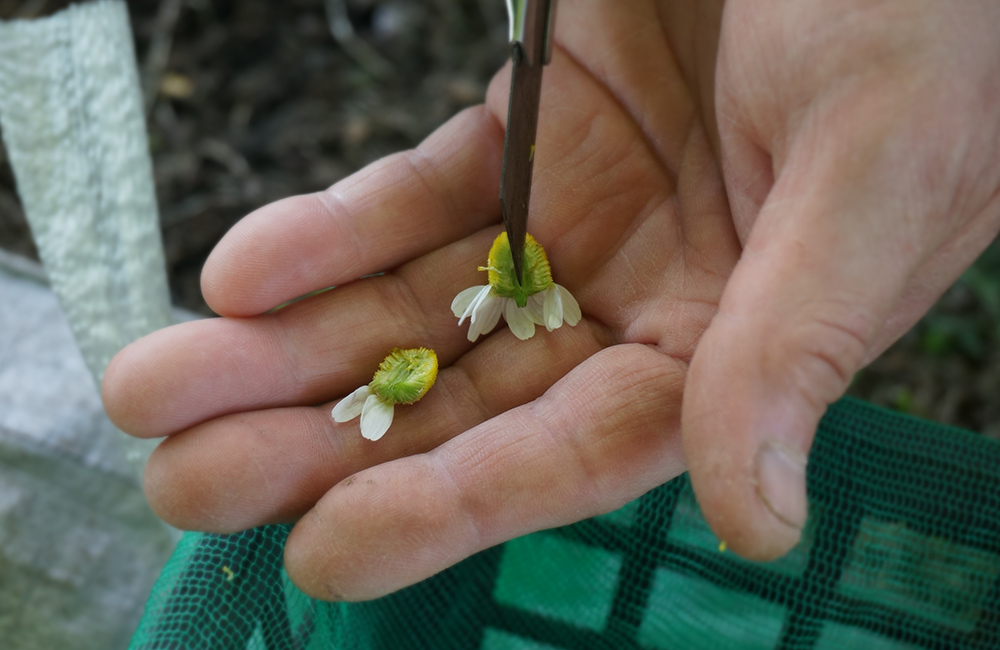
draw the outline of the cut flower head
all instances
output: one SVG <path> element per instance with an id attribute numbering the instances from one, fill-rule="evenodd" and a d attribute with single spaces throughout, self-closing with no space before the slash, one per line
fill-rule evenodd
<path id="1" fill-rule="evenodd" d="M 381 363 L 373 378 L 372 382 L 359 388 L 340 401 L 332 410 L 333 420 L 343 423 L 361 415 L 361 432 L 364 438 L 378 441 L 392 424 L 395 404 L 411 404 L 421 399 L 434 384 L 438 370 L 438 361 L 434 351 L 423 347 L 411 349 L 394 348 Z"/>
<path id="2" fill-rule="evenodd" d="M 467 317 L 471 321 L 467 339 L 472 341 L 495 328 L 502 313 L 514 335 L 524 341 L 534 335 L 536 324 L 545 326 L 548 332 L 560 327 L 564 321 L 573 327 L 583 317 L 578 303 L 568 290 L 553 281 L 550 266 L 544 249 L 529 233 L 526 237 L 524 253 L 522 283 L 515 278 L 512 256 L 507 233 L 503 231 L 494 241 L 489 253 L 487 266 L 478 269 L 488 272 L 488 285 L 474 286 L 459 293 L 452 302 L 452 311 L 462 325 Z"/>

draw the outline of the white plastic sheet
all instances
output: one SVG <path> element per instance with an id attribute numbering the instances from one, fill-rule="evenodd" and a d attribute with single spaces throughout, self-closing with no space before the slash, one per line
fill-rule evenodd
<path id="1" fill-rule="evenodd" d="M 169 323 L 169 300 L 146 131 L 131 34 L 124 2 L 101 1 L 74 5 L 55 15 L 41 20 L 0 22 L 0 126 L 15 173 L 19 193 L 52 288 L 56 293 L 91 372 L 99 379 L 113 354 L 129 342 Z"/>
<path id="2" fill-rule="evenodd" d="M 51 286 L 46 286 L 39 271 L 0 255 L 0 646 L 5 650 L 49 648 L 106 650 L 126 647 L 151 586 L 171 550 L 175 536 L 147 507 L 140 486 L 141 469 L 155 442 L 132 439 L 115 430 L 102 411 L 97 387 L 108 361 L 122 346 L 172 321 L 142 104 L 126 7 L 122 1 L 102 0 L 76 5 L 50 17 L 33 21 L 0 22 L 0 127 L 21 198 Z"/>

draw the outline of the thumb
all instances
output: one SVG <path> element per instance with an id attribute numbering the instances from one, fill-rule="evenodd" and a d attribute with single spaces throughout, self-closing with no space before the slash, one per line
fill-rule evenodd
<path id="1" fill-rule="evenodd" d="M 852 181 L 866 176 L 848 167 L 812 162 L 778 178 L 756 220 L 740 260 L 726 286 L 718 312 L 699 343 L 692 362 L 684 396 L 682 423 L 685 453 L 693 486 L 711 528 L 736 554 L 761 561 L 782 555 L 798 542 L 807 516 L 806 463 L 817 425 L 828 404 L 842 396 L 855 372 L 880 351 L 886 322 L 921 260 L 914 229 L 905 234 L 892 217 L 893 207 L 883 197 L 892 193 Z M 796 169 L 796 161 L 790 159 L 784 169 Z"/>

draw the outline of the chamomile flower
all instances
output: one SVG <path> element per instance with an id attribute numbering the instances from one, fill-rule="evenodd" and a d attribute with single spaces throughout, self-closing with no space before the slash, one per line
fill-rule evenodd
<path id="1" fill-rule="evenodd" d="M 558 328 L 565 322 L 572 326 L 577 324 L 582 316 L 578 303 L 568 290 L 553 282 L 549 263 L 543 248 L 530 234 L 526 236 L 523 265 L 523 284 L 515 280 L 511 250 L 506 232 L 502 232 L 494 241 L 488 256 L 488 264 L 478 270 L 488 272 L 488 285 L 475 286 L 458 293 L 450 307 L 462 326 L 467 317 L 470 321 L 468 339 L 472 341 L 495 328 L 502 313 L 514 335 L 523 341 L 534 335 L 536 325 L 545 326 L 548 332 Z"/>
<path id="2" fill-rule="evenodd" d="M 382 362 L 374 375 L 372 382 L 359 388 L 340 401 L 332 410 L 332 418 L 338 422 L 347 422 L 361 415 L 360 429 L 363 437 L 373 441 L 381 438 L 392 423 L 395 404 L 413 404 L 423 397 L 435 382 L 438 370 L 438 361 L 434 351 L 423 347 L 412 349 L 394 348 Z"/>

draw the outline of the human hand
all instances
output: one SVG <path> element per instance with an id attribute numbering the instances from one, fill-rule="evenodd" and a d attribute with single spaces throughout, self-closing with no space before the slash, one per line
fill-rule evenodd
<path id="1" fill-rule="evenodd" d="M 955 3 L 901 0 L 804 1 L 728 0 L 722 24 L 715 94 L 720 156 L 734 224 L 744 251 L 728 283 L 717 315 L 699 343 L 689 374 L 683 409 L 684 447 L 694 489 L 711 528 L 739 554 L 759 560 L 781 555 L 798 541 L 806 513 L 804 462 L 825 407 L 842 395 L 853 375 L 911 327 L 996 235 L 1000 221 L 1000 81 L 995 68 L 1000 56 L 1000 5 L 986 1 Z"/>
<path id="2" fill-rule="evenodd" d="M 556 280 L 570 289 L 583 306 L 584 322 L 520 342 L 504 327 L 472 347 L 447 308 L 457 292 L 482 280 L 476 270 L 499 227 L 497 192 L 508 73 L 493 81 L 485 109 L 472 109 L 451 120 L 416 151 L 391 157 L 316 195 L 296 197 L 260 209 L 228 234 L 206 265 L 202 286 L 211 307 L 228 318 L 185 324 L 156 333 L 122 351 L 107 370 L 104 391 L 109 414 L 125 431 L 144 437 L 168 436 L 151 458 L 146 478 L 151 505 L 168 521 L 183 528 L 227 532 L 265 523 L 299 520 L 285 547 L 288 574 L 308 593 L 325 598 L 367 599 L 410 584 L 504 539 L 612 510 L 683 471 L 679 409 L 687 380 L 684 444 L 699 497 L 710 521 L 735 550 L 751 557 L 770 557 L 787 548 L 797 535 L 760 503 L 752 476 L 757 446 L 772 433 L 760 417 L 795 413 L 779 441 L 804 453 L 824 404 L 839 395 L 816 351 L 851 369 L 893 339 L 977 252 L 975 246 L 945 248 L 957 257 L 893 303 L 865 343 L 865 355 L 829 335 L 843 329 L 815 324 L 872 308 L 821 294 L 833 276 L 823 260 L 838 262 L 855 233 L 838 230 L 800 198 L 815 189 L 791 155 L 806 90 L 778 85 L 793 100 L 768 112 L 770 130 L 735 118 L 778 102 L 770 85 L 755 95 L 740 94 L 738 37 L 748 3 L 730 0 L 722 36 L 718 101 L 712 96 L 720 6 L 708 3 L 604 3 L 575 5 L 565 0 L 559 12 L 558 50 L 545 76 L 530 230 L 548 249 Z M 364 383 L 390 346 L 436 348 L 442 365 L 437 386 L 417 406 L 399 411 L 392 430 L 378 444 L 362 440 L 355 424 L 334 424 L 328 403 Z M 852 227 L 867 228 L 868 265 L 897 261 L 880 252 L 902 244 L 871 240 L 866 212 L 852 217 Z M 823 155 L 826 132 L 840 145 L 852 131 L 844 124 L 801 141 Z M 262 312 L 290 298 L 330 285 L 344 286 L 268 315 Z M 759 76 L 777 75 L 780 50 L 760 52 Z M 725 166 L 732 217 L 718 170 L 719 151 Z M 984 247 L 985 225 L 966 239 Z M 388 269 L 386 276 L 352 282 L 357 276 Z M 881 233 L 901 214 L 876 222 Z M 777 215 L 794 203 L 797 212 L 783 220 Z M 839 178 L 825 169 L 818 186 Z M 715 100 L 725 121 L 715 129 Z M 806 241 L 792 225 L 808 224 Z M 743 241 L 747 252 L 733 275 Z M 698 344 L 690 379 L 686 367 Z M 722 316 L 713 320 L 723 290 Z"/>

